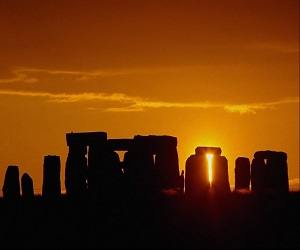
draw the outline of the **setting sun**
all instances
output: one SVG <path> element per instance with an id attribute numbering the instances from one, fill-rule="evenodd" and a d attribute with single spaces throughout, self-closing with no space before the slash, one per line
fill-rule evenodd
<path id="1" fill-rule="evenodd" d="M 212 166 L 213 154 L 206 154 L 206 155 L 208 162 L 208 175 L 210 186 L 212 182 Z"/>

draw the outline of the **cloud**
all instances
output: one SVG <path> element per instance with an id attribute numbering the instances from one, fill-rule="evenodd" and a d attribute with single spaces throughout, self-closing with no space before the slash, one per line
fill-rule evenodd
<path id="1" fill-rule="evenodd" d="M 255 114 L 258 110 L 273 109 L 277 106 L 282 104 L 286 104 L 299 103 L 299 98 L 297 97 L 293 98 L 289 98 L 277 101 L 269 102 L 256 103 L 244 104 L 235 104 L 225 105 L 224 108 L 226 111 L 231 112 L 236 112 L 241 114 L 250 113 Z"/>
<path id="2" fill-rule="evenodd" d="M 4 78 L 0 79 L 0 83 L 13 83 L 18 82 L 33 83 L 38 82 L 38 79 L 33 77 L 30 77 L 26 71 L 17 69 L 12 71 L 13 77 L 9 78 Z"/>
<path id="3" fill-rule="evenodd" d="M 0 78 L 0 83 L 12 83 L 19 82 L 32 83 L 40 81 L 38 77 L 42 77 L 42 75 L 62 76 L 67 77 L 67 76 L 71 77 L 75 77 L 75 80 L 82 81 L 97 79 L 103 77 L 110 77 L 130 75 L 139 74 L 156 74 L 162 72 L 178 72 L 178 70 L 184 70 L 192 68 L 197 68 L 201 65 L 179 65 L 181 66 L 163 67 L 136 68 L 130 69 L 99 69 L 87 71 L 65 70 L 61 70 L 37 68 L 17 68 L 11 71 L 12 77 L 10 78 Z M 34 75 L 34 77 L 31 76 Z"/>
<path id="4" fill-rule="evenodd" d="M 104 110 L 107 112 L 140 112 L 147 109 L 170 108 L 174 108 L 181 109 L 185 108 L 202 109 L 210 109 L 215 108 L 223 109 L 228 112 L 244 114 L 255 114 L 258 110 L 273 109 L 278 105 L 287 104 L 299 103 L 299 97 L 285 99 L 271 102 L 251 103 L 237 104 L 205 102 L 176 102 L 158 101 L 148 100 L 150 99 L 134 96 L 130 96 L 123 93 L 96 93 L 92 92 L 72 94 L 68 93 L 31 92 L 29 91 L 0 90 L 0 95 L 14 96 L 38 98 L 46 98 L 48 102 L 61 103 L 72 103 L 92 101 L 107 102 L 112 102 L 122 106 L 120 107 L 108 107 Z"/>

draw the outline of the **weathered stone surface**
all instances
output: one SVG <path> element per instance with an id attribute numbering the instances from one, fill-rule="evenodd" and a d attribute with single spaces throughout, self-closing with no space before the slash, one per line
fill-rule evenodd
<path id="1" fill-rule="evenodd" d="M 249 158 L 243 157 L 238 157 L 235 162 L 235 188 L 236 190 L 241 189 L 249 189 L 250 187 L 250 162 Z"/>
<path id="2" fill-rule="evenodd" d="M 43 183 L 42 194 L 44 197 L 51 198 L 56 198 L 60 197 L 61 193 L 60 172 L 60 157 L 58 156 L 53 155 L 49 155 L 44 157 L 43 176 Z"/>
<path id="3" fill-rule="evenodd" d="M 2 189 L 3 193 L 3 197 L 7 199 L 18 199 L 20 196 L 20 190 L 19 171 L 18 166 L 9 165 L 7 169 L 5 175 L 4 184 Z"/>

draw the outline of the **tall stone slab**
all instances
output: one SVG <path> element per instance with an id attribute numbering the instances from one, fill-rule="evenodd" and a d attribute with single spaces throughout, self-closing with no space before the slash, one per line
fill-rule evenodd
<path id="1" fill-rule="evenodd" d="M 230 191 L 230 187 L 228 173 L 228 162 L 226 158 L 227 157 L 215 155 L 212 159 L 212 167 L 213 165 L 212 174 L 212 188 L 216 193 L 221 194 L 228 194 Z"/>
<path id="2" fill-rule="evenodd" d="M 238 157 L 235 162 L 235 188 L 236 190 L 243 189 L 250 189 L 250 162 L 249 158 L 245 157 Z"/>
<path id="3" fill-rule="evenodd" d="M 61 194 L 60 172 L 61 165 L 59 156 L 51 155 L 49 155 L 44 157 L 43 174 L 43 181 L 42 196 L 48 198 L 59 198 Z"/>
<path id="4" fill-rule="evenodd" d="M 208 193 L 209 189 L 210 189 L 210 185 L 208 177 L 208 164 L 206 155 L 192 155 L 187 159 L 185 167 L 185 191 L 186 195 L 191 196 L 195 196 L 202 195 Z"/>
<path id="5" fill-rule="evenodd" d="M 265 162 L 263 158 L 255 158 L 252 160 L 251 167 L 251 190 L 259 193 L 264 191 L 266 186 L 267 177 L 266 176 L 266 167 Z"/>
<path id="6" fill-rule="evenodd" d="M 86 146 L 85 146 L 78 144 L 74 144 L 69 146 L 69 151 L 66 162 L 65 175 L 65 183 L 66 191 L 67 195 L 74 197 L 80 197 L 86 194 L 87 190 L 87 162 L 86 155 L 87 151 Z"/>
<path id="7" fill-rule="evenodd" d="M 94 192 L 95 186 L 97 186 L 97 173 L 99 165 L 98 162 L 98 152 L 102 150 L 98 146 L 105 144 L 107 140 L 107 134 L 104 132 L 85 132 L 83 133 L 70 133 L 66 134 L 66 139 L 69 151 L 66 163 L 65 174 L 65 182 L 66 190 L 68 195 L 74 197 L 82 197 L 86 195 L 89 187 L 91 192 Z M 89 154 L 89 159 L 87 160 L 86 155 Z M 88 161 L 90 165 L 88 169 Z M 89 147 L 89 153 L 87 151 Z"/>
<path id="8" fill-rule="evenodd" d="M 26 173 L 24 173 L 21 178 L 22 197 L 26 199 L 33 199 L 34 197 L 34 192 L 33 181 L 31 177 Z"/>
<path id="9" fill-rule="evenodd" d="M 288 174 L 287 154 L 284 152 L 272 151 L 268 150 L 266 151 L 259 151 L 255 152 L 254 157 L 251 168 L 251 180 L 252 190 L 258 192 L 262 192 L 269 191 L 275 193 L 286 193 L 289 191 Z"/>
<path id="10" fill-rule="evenodd" d="M 3 197 L 6 199 L 12 199 L 10 200 L 18 199 L 20 196 L 20 187 L 19 174 L 19 170 L 18 166 L 10 165 L 7 169 L 5 175 L 4 184 L 2 189 L 3 193 Z"/>

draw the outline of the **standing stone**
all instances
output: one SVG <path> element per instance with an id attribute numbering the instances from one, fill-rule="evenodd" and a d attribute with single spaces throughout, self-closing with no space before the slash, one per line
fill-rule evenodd
<path id="1" fill-rule="evenodd" d="M 210 185 L 208 177 L 208 164 L 206 155 L 192 155 L 186 160 L 185 171 L 186 175 L 185 176 L 185 193 L 190 196 L 196 196 L 200 195 L 205 194 L 209 191 L 210 187 Z"/>
<path id="2" fill-rule="evenodd" d="M 121 175 L 122 175 L 121 166 L 118 154 L 112 150 L 108 145 L 105 144 L 101 145 L 96 145 L 90 146 L 89 155 L 89 164 L 88 162 L 89 170 L 88 189 L 91 196 L 95 198 L 104 197 L 112 197 L 118 195 L 120 191 Z"/>
<path id="3" fill-rule="evenodd" d="M 151 135 L 147 136 L 142 136 L 138 135 L 134 137 L 134 138 L 132 151 L 140 152 L 143 151 L 148 155 L 150 164 L 151 167 L 147 169 L 149 176 L 149 181 L 154 185 L 156 185 L 158 190 L 165 189 L 179 188 L 180 185 L 179 180 L 179 168 L 177 148 L 177 139 L 176 137 L 164 135 L 160 136 Z M 151 162 L 155 155 L 154 168 Z"/>
<path id="4" fill-rule="evenodd" d="M 5 174 L 4 184 L 2 189 L 3 193 L 3 197 L 7 199 L 18 199 L 20 196 L 20 190 L 19 171 L 18 166 L 16 166 L 10 165 L 12 166 L 8 166 L 8 167 Z"/>
<path id="5" fill-rule="evenodd" d="M 277 193 L 286 193 L 289 191 L 288 174 L 287 163 L 286 158 L 281 154 L 276 154 L 275 152 L 273 156 L 268 159 L 266 164 L 267 174 L 269 180 L 268 184 L 270 185 L 267 187 Z"/>
<path id="6" fill-rule="evenodd" d="M 230 187 L 228 173 L 228 162 L 225 156 L 219 156 L 215 155 L 212 159 L 212 163 L 213 167 L 212 172 L 213 177 L 212 178 L 212 188 L 216 193 L 221 194 L 226 194 L 230 192 Z"/>
<path id="7" fill-rule="evenodd" d="M 56 198 L 60 197 L 61 193 L 60 174 L 60 157 L 58 156 L 53 156 L 49 155 L 44 157 L 43 176 L 43 182 L 42 195 L 47 198 Z"/>
<path id="8" fill-rule="evenodd" d="M 182 193 L 183 195 L 184 191 L 185 180 L 184 173 L 184 169 L 183 171 L 182 169 L 181 174 L 179 178 L 179 183 L 180 183 L 179 187 L 180 193 Z"/>
<path id="9" fill-rule="evenodd" d="M 248 158 L 244 157 L 238 157 L 235 162 L 235 188 L 236 190 L 241 189 L 249 189 L 250 187 L 250 162 Z"/>
<path id="10" fill-rule="evenodd" d="M 86 194 L 87 188 L 87 160 L 85 156 L 87 152 L 86 146 L 85 146 L 78 144 L 71 144 L 73 145 L 69 145 L 69 151 L 68 156 L 66 161 L 65 176 L 65 182 L 66 192 L 68 196 L 75 197 L 80 197 Z"/>
<path id="11" fill-rule="evenodd" d="M 157 186 L 153 155 L 149 152 L 140 148 L 134 148 L 125 153 L 124 158 L 124 164 L 126 179 L 130 189 L 135 192 L 141 193 L 144 192 L 150 192 L 155 190 Z"/>
<path id="12" fill-rule="evenodd" d="M 161 189 L 175 188 L 181 186 L 178 182 L 179 172 L 178 153 L 176 148 L 167 148 L 164 150 L 162 150 L 156 154 L 155 163 L 155 168 L 158 172 L 159 178 L 159 184 Z"/>
<path id="13" fill-rule="evenodd" d="M 255 158 L 252 160 L 251 167 L 251 187 L 252 191 L 259 193 L 264 191 L 265 190 L 266 182 L 266 168 L 265 163 L 263 158 Z"/>
<path id="14" fill-rule="evenodd" d="M 93 145 L 89 145 L 88 158 L 88 191 L 90 196 L 94 198 L 98 198 L 101 196 L 101 192 L 103 192 L 102 188 L 101 187 L 104 180 L 105 182 L 105 174 L 107 171 L 108 165 L 107 167 L 107 162 L 105 148 L 105 143 L 99 142 L 95 143 L 91 144 Z"/>
<path id="15" fill-rule="evenodd" d="M 280 152 L 272 151 L 266 150 L 268 151 L 259 151 L 255 152 L 254 157 L 251 168 L 251 180 L 252 190 L 259 192 L 268 191 L 275 193 L 287 193 L 289 190 L 288 176 L 287 155 L 285 152 Z"/>
<path id="16" fill-rule="evenodd" d="M 27 198 L 25 199 L 30 199 L 34 198 L 34 192 L 33 181 L 31 177 L 26 173 L 25 172 L 22 176 L 21 181 L 22 193 L 22 197 Z"/>
<path id="17" fill-rule="evenodd" d="M 99 152 L 98 145 L 101 145 L 107 142 L 107 132 L 87 132 L 85 133 L 67 133 L 66 138 L 67 144 L 69 148 L 69 151 L 66 163 L 65 176 L 65 183 L 67 194 L 75 198 L 83 197 L 87 192 L 88 187 L 92 191 L 94 186 L 96 185 L 97 177 L 93 174 L 96 170 L 98 165 L 97 154 Z M 89 147 L 89 165 L 91 162 L 91 169 L 88 170 L 88 163 L 86 157 L 87 151 L 87 147 Z"/>

